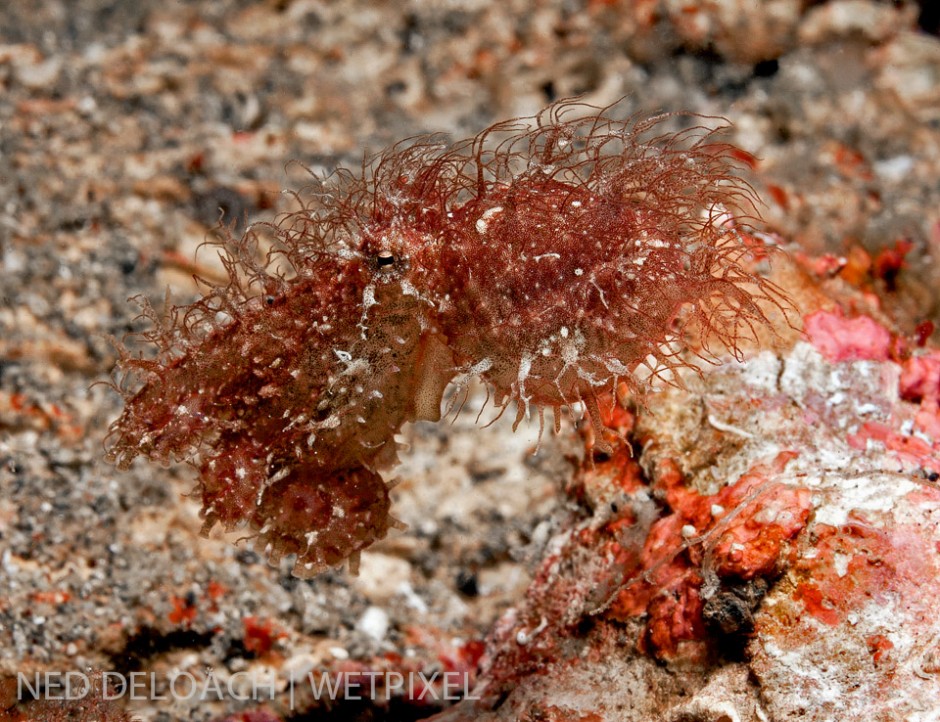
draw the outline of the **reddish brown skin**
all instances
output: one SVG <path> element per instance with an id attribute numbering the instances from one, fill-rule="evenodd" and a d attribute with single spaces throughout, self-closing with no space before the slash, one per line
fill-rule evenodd
<path id="1" fill-rule="evenodd" d="M 381 471 L 395 461 L 394 435 L 406 421 L 439 418 L 444 387 L 478 378 L 487 385 L 499 410 L 517 402 L 518 417 L 582 403 L 596 428 L 600 428 L 596 397 L 622 384 L 640 395 L 647 386 L 637 367 L 651 364 L 667 378 L 693 354 L 710 360 L 728 352 L 738 357 L 741 340 L 767 322 L 762 306 L 788 304 L 778 288 L 750 269 L 750 259 L 767 254 L 742 237 L 751 191 L 734 177 L 736 151 L 703 131 L 652 137 L 661 119 L 622 122 L 578 103 L 561 102 L 530 118 L 500 123 L 469 140 L 445 148 L 433 138 L 394 146 L 366 165 L 361 177 L 343 171 L 321 181 L 304 207 L 271 225 L 277 244 L 265 260 L 258 253 L 257 229 L 221 243 L 230 280 L 191 306 L 172 307 L 163 318 L 145 305 L 152 329 L 141 336 L 156 348 L 156 358 L 147 361 L 123 351 L 125 410 L 110 428 L 109 458 L 124 468 L 139 454 L 157 461 L 188 460 L 198 469 L 206 532 L 218 522 L 227 530 L 248 526 L 273 562 L 295 553 L 294 575 L 310 576 L 357 554 L 396 525 Z"/>

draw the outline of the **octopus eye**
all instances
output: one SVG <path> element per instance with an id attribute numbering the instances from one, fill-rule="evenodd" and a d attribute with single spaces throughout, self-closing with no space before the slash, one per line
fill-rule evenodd
<path id="1" fill-rule="evenodd" d="M 391 251 L 382 251 L 377 254 L 376 259 L 377 266 L 380 268 L 388 268 L 394 266 L 396 262 L 396 257 Z"/>
<path id="2" fill-rule="evenodd" d="M 267 295 L 264 297 L 264 301 L 267 306 L 273 306 L 275 302 L 275 297 L 272 295 Z"/>

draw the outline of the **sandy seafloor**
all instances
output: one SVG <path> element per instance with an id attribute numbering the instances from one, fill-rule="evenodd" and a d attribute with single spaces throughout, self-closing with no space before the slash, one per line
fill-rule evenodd
<path id="1" fill-rule="evenodd" d="M 365 552 L 360 577 L 335 570 L 308 582 L 290 578 L 288 563 L 273 569 L 234 535 L 202 539 L 190 468 L 139 463 L 124 473 L 103 462 L 102 440 L 122 401 L 105 385 L 117 357 L 107 338 L 135 328 L 135 294 L 161 304 L 166 288 L 179 303 L 194 298 L 193 270 L 213 269 L 212 252 L 195 253 L 224 209 L 230 218 L 269 220 L 287 203 L 278 191 L 304 183 L 305 171 L 327 172 L 403 138 L 431 131 L 464 138 L 501 119 L 534 113 L 556 98 L 575 95 L 600 106 L 622 99 L 616 113 L 685 110 L 728 118 L 731 141 L 760 159 L 752 181 L 764 201 L 764 228 L 817 254 L 862 246 L 873 254 L 906 238 L 914 245 L 889 301 L 900 328 L 907 331 L 940 312 L 940 45 L 933 3 L 825 2 L 708 3 L 481 0 L 392 2 L 297 0 L 182 2 L 98 0 L 8 0 L 0 5 L 0 666 L 4 708 L 12 703 L 9 681 L 20 673 L 78 670 L 151 671 L 164 678 L 171 670 L 281 673 L 381 654 L 435 658 L 434 645 L 482 638 L 499 613 L 521 597 L 564 499 L 560 491 L 579 447 L 569 427 L 531 456 L 537 428 L 511 433 L 509 418 L 482 429 L 470 408 L 452 424 L 408 426 L 393 512 L 410 526 Z M 232 700 L 193 705 L 141 700 L 130 709 L 144 720 L 210 720 L 239 708 Z M 348 701 L 298 719 L 420 719 L 439 710 L 435 705 L 380 708 Z M 261 625 L 273 637 L 257 647 L 244 641 L 249 624 Z"/>

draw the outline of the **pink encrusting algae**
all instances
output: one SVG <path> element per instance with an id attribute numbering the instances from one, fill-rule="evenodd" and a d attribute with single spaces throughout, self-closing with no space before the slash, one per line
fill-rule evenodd
<path id="1" fill-rule="evenodd" d="M 869 317 L 844 318 L 840 313 L 821 310 L 808 315 L 804 320 L 803 328 L 807 337 L 814 347 L 830 361 L 873 360 L 886 360 L 891 356 L 892 342 L 891 334 L 881 325 Z"/>
<path id="2" fill-rule="evenodd" d="M 259 251 L 258 227 L 221 244 L 230 281 L 212 286 L 199 302 L 158 313 L 145 304 L 152 328 L 141 335 L 157 351 L 153 359 L 122 352 L 124 412 L 111 426 L 108 457 L 125 469 L 138 454 L 157 461 L 189 460 L 197 467 L 206 529 L 248 527 L 273 562 L 296 553 L 295 575 L 310 576 L 349 557 L 354 569 L 359 552 L 399 523 L 389 514 L 388 486 L 379 474 L 396 460 L 395 433 L 408 421 L 440 418 L 444 388 L 457 385 L 454 408 L 471 380 L 482 380 L 500 413 L 515 402 L 518 421 L 531 413 L 558 412 L 579 403 L 599 432 L 598 395 L 622 384 L 641 397 L 653 378 L 672 380 L 680 367 L 735 356 L 768 324 L 767 309 L 789 305 L 781 290 L 754 270 L 752 260 L 767 255 L 745 232 L 753 193 L 735 174 L 740 154 L 702 127 L 673 134 L 658 131 L 665 118 L 625 121 L 576 102 L 559 102 L 535 116 L 496 124 L 469 140 L 446 146 L 434 137 L 399 143 L 366 164 L 360 176 L 342 170 L 320 181 L 301 209 L 271 225 L 276 241 L 265 259 Z"/>

